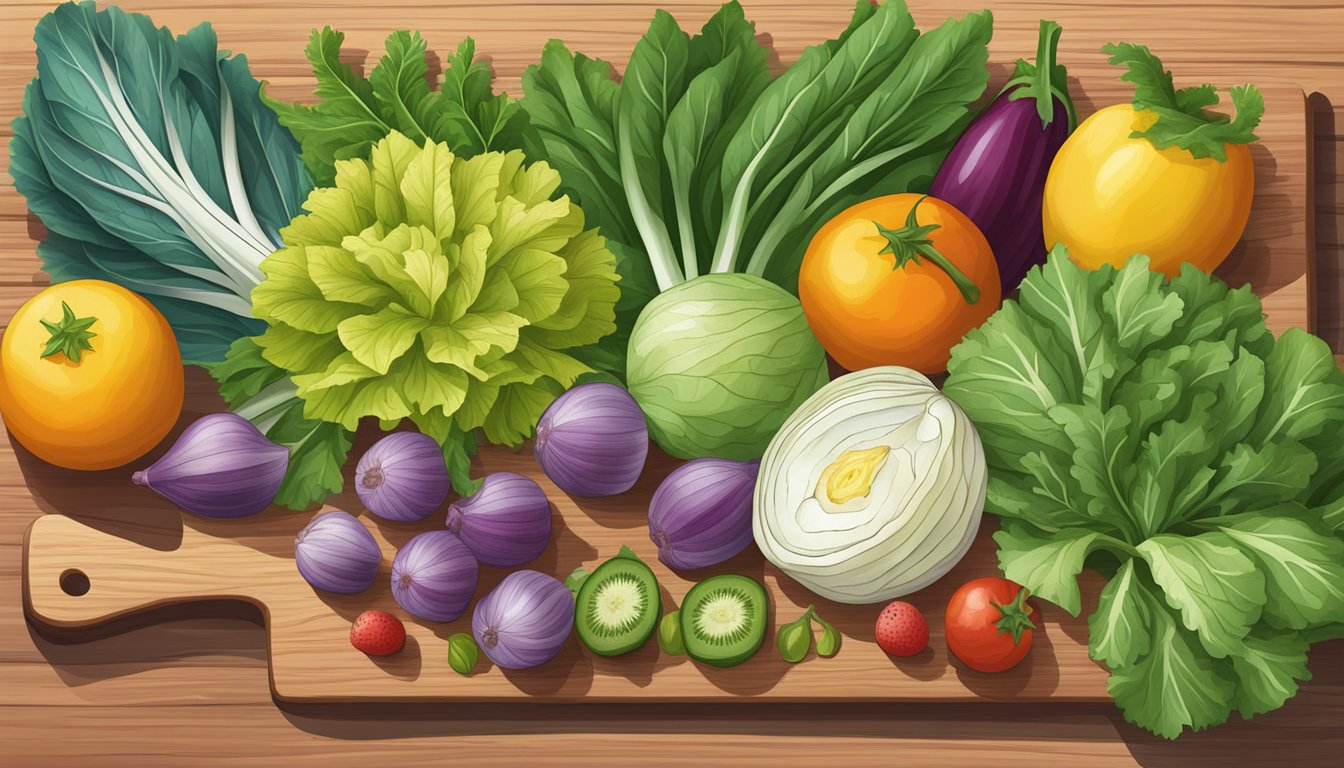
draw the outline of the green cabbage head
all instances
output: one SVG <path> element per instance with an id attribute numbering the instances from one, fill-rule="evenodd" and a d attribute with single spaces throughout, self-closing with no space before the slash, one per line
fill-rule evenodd
<path id="1" fill-rule="evenodd" d="M 627 385 L 646 415 L 653 438 L 667 453 L 686 459 L 710 456 L 744 461 L 761 458 L 771 438 L 795 409 L 829 380 L 824 351 L 810 329 L 798 300 L 777 286 L 756 276 L 738 273 L 712 273 L 692 279 L 659 294 L 645 307 L 634 327 L 628 350 Z"/>
<path id="2" fill-rule="evenodd" d="M 618 296 L 614 257 L 595 230 L 585 230 L 583 212 L 566 197 L 551 199 L 561 179 L 546 163 L 525 164 L 522 152 L 489 152 L 467 159 L 456 157 L 445 144 L 419 143 L 394 132 L 374 146 L 369 159 L 337 162 L 334 187 L 313 190 L 304 206 L 307 211 L 280 232 L 286 246 L 262 262 L 265 279 L 251 294 L 257 315 L 269 324 L 257 341 L 266 360 L 288 371 L 304 403 L 304 416 L 355 428 L 361 417 L 374 416 L 388 426 L 406 418 L 443 444 L 481 427 L 490 441 L 515 446 L 529 435 L 545 407 L 589 368 L 567 352 L 592 344 L 614 330 L 614 306 Z"/>

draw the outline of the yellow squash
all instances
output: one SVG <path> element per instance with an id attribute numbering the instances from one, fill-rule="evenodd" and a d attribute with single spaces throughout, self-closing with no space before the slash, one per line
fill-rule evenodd
<path id="1" fill-rule="evenodd" d="M 1227 144 L 1225 162 L 1211 157 L 1197 158 L 1181 147 L 1159 149 L 1145 138 L 1130 138 L 1131 132 L 1147 130 L 1158 118 L 1152 111 L 1137 111 L 1128 103 L 1104 108 L 1082 123 L 1064 144 L 1051 165 L 1044 192 L 1043 219 L 1046 249 L 1064 243 L 1076 264 L 1093 270 L 1106 263 L 1119 267 L 1135 252 L 1149 255 L 1153 269 L 1174 277 L 1185 261 L 1209 273 L 1227 257 L 1240 238 L 1249 217 L 1254 187 L 1254 168 L 1249 148 L 1244 144 Z"/>
<path id="2" fill-rule="evenodd" d="M 96 470 L 121 466 L 146 454 L 166 436 L 179 416 L 184 396 L 184 373 L 175 337 L 164 317 L 145 298 L 115 284 L 97 280 L 77 280 L 51 286 L 29 300 L 13 315 L 0 342 L 0 414 L 11 434 L 32 453 L 46 462 L 71 469 Z"/>

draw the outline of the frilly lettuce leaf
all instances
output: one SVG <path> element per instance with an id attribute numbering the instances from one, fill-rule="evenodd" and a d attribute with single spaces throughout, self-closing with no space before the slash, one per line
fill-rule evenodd
<path id="1" fill-rule="evenodd" d="M 1258 300 L 1248 287 L 1234 289 L 1188 265 L 1171 281 L 1149 271 L 1147 258 L 1135 255 L 1123 268 L 1081 269 L 1061 247 L 1029 274 L 1019 294 L 954 349 L 944 390 L 975 421 L 993 470 L 985 508 L 1003 518 L 996 539 L 1005 574 L 1075 615 L 1082 608 L 1076 576 L 1089 566 L 1111 577 L 1089 622 L 1091 655 L 1111 667 L 1110 690 L 1127 719 L 1167 738 L 1220 723 L 1234 710 L 1248 717 L 1280 706 L 1306 677 L 1305 650 L 1311 641 L 1339 635 L 1344 614 L 1344 455 L 1338 432 L 1344 421 L 1344 378 L 1325 342 L 1297 329 L 1272 338 Z"/>
<path id="2" fill-rule="evenodd" d="M 614 330 L 614 308 L 619 295 L 614 257 L 596 231 L 585 230 L 583 212 L 564 197 L 553 199 L 559 175 L 544 163 L 526 165 L 521 152 L 487 153 L 464 160 L 440 142 L 417 142 L 395 131 L 374 145 L 368 158 L 337 162 L 334 186 L 313 191 L 302 214 L 280 232 L 286 245 L 261 264 L 267 278 L 252 292 L 256 313 L 269 327 L 254 340 L 265 361 L 289 373 L 303 403 L 303 418 L 353 430 L 364 416 L 386 424 L 408 419 L 444 445 L 459 491 L 464 490 L 469 434 L 480 428 L 490 442 L 516 446 L 529 435 L 547 404 L 591 369 L 567 351 L 591 345 Z"/>

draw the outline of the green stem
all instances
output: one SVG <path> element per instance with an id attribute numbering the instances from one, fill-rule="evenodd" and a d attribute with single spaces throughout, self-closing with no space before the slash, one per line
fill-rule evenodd
<path id="1" fill-rule="evenodd" d="M 1035 624 L 1030 618 L 1030 610 L 1026 603 L 1030 591 L 1023 586 L 1009 605 L 1005 606 L 991 600 L 990 604 L 1001 612 L 1001 617 L 997 623 L 999 634 L 1011 633 L 1015 645 L 1020 643 L 1023 632 L 1028 629 L 1035 629 Z"/>
<path id="2" fill-rule="evenodd" d="M 894 255 L 893 269 L 903 269 L 909 262 L 921 263 L 921 257 L 927 259 L 938 267 L 950 277 L 968 304 L 976 304 L 980 298 L 980 289 L 960 270 L 942 255 L 933 245 L 928 235 L 940 228 L 938 224 L 919 225 L 916 218 L 918 206 L 929 196 L 925 195 L 920 197 L 910 209 L 904 227 L 894 230 L 885 228 L 880 222 L 873 221 L 879 233 L 888 240 L 888 244 L 880 253 Z"/>
<path id="3" fill-rule="evenodd" d="M 1000 93 L 1013 92 L 1008 99 L 1033 98 L 1037 101 L 1036 110 L 1045 128 L 1054 121 L 1054 100 L 1058 99 L 1065 109 L 1067 121 L 1067 132 L 1071 133 L 1077 124 L 1076 109 L 1068 92 L 1067 71 L 1064 67 L 1056 64 L 1058 43 L 1062 32 L 1060 25 L 1050 20 L 1041 20 L 1036 58 L 1033 66 L 1018 60 L 1018 74 L 1007 82 Z"/>
<path id="4" fill-rule="evenodd" d="M 51 322 L 44 319 L 39 320 L 50 336 L 40 357 L 47 358 L 61 353 L 75 364 L 81 362 L 83 351 L 93 351 L 93 347 L 88 341 L 98 335 L 88 330 L 97 321 L 96 317 L 78 317 L 69 305 L 62 301 L 62 317 L 59 321 Z"/>

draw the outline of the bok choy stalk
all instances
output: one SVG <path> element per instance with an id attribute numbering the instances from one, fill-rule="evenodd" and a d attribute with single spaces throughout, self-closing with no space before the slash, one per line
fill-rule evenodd
<path id="1" fill-rule="evenodd" d="M 877 6 L 861 0 L 842 35 L 806 50 L 795 64 L 772 80 L 765 51 L 736 1 L 726 4 L 693 37 L 661 10 L 633 51 L 619 84 L 611 64 L 573 53 L 554 40 L 524 76 L 522 106 L 529 119 L 530 156 L 545 159 L 562 174 L 562 190 L 580 203 L 589 222 L 599 225 L 617 259 L 622 296 L 617 308 L 617 332 L 599 344 L 603 353 L 588 360 L 624 380 L 647 415 L 655 441 L 679 457 L 758 458 L 784 417 L 826 381 L 824 354 L 808 330 L 796 298 L 797 271 L 810 237 L 828 218 L 856 201 L 891 192 L 926 191 L 939 163 L 970 119 L 969 106 L 984 92 L 990 13 L 972 14 L 921 35 L 900 0 Z"/>
<path id="2" fill-rule="evenodd" d="M 231 342 L 264 327 L 252 315 L 250 292 L 261 280 L 260 262 L 278 246 L 278 231 L 297 213 L 311 186 L 296 143 L 259 99 L 259 84 L 249 73 L 245 57 L 219 51 L 214 31 L 205 23 L 176 38 L 145 16 L 85 3 L 60 5 L 38 23 L 35 34 L 39 73 L 24 92 L 23 115 L 15 119 L 11 172 L 16 185 L 50 233 L 37 250 L 54 282 L 91 277 L 122 284 L 151 300 L 171 323 L 186 360 L 207 362 L 222 359 Z"/>
<path id="3" fill-rule="evenodd" d="M 16 185 L 49 232 L 37 250 L 54 282 L 93 277 L 117 283 L 146 296 L 170 322 L 186 361 L 204 364 L 221 360 L 230 346 L 262 331 L 266 325 L 253 317 L 251 290 L 262 281 L 261 262 L 281 244 L 278 232 L 296 215 L 313 185 L 300 159 L 299 146 L 259 98 L 260 84 L 250 75 L 245 57 L 219 51 L 213 29 L 205 23 L 176 38 L 145 16 L 85 3 L 61 5 L 40 20 L 35 30 L 39 76 L 28 85 L 11 144 L 11 172 Z M 340 470 L 351 436 L 339 425 L 307 420 L 286 373 L 252 354 L 213 367 L 225 399 L 276 443 L 291 448 L 290 466 L 276 502 L 301 507 L 341 487 Z"/>

